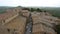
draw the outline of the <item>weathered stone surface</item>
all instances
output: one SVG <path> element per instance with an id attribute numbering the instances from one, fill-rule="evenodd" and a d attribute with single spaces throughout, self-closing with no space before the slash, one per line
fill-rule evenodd
<path id="1" fill-rule="evenodd" d="M 55 24 L 56 26 L 58 22 L 55 22 L 55 20 L 60 20 L 56 17 L 54 17 L 50 15 L 46 15 L 44 12 L 38 13 L 39 12 L 34 12 L 32 13 L 33 25 L 33 29 L 32 30 L 33 34 L 45 34 L 43 33 L 50 34 L 56 34 L 56 33 L 53 28 L 54 28 Z"/>
<path id="2" fill-rule="evenodd" d="M 24 32 L 24 30 L 26 22 L 26 18 L 25 18 L 21 16 L 20 16 L 16 18 L 9 23 L 5 25 L 7 27 L 5 28 L 13 29 L 17 29 L 18 30 L 20 34 L 23 34 Z"/>

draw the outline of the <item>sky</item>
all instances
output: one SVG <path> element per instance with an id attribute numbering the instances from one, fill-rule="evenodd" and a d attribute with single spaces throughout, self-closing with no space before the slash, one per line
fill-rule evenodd
<path id="1" fill-rule="evenodd" d="M 29 6 L 27 7 L 32 6 L 36 6 L 49 7 L 60 7 L 60 0 L 0 0 L 0 6 L 22 6 L 26 7 Z"/>

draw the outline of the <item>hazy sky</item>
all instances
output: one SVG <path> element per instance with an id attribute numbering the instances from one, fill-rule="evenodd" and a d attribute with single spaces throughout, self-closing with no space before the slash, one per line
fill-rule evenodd
<path id="1" fill-rule="evenodd" d="M 0 0 L 0 6 L 20 6 L 18 5 L 25 6 L 38 6 L 51 7 L 60 7 L 60 0 Z"/>

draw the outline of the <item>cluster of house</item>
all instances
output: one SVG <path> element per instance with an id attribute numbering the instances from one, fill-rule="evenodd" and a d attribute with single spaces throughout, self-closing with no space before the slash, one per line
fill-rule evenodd
<path id="1" fill-rule="evenodd" d="M 6 13 L 2 14 L 0 14 L 0 24 L 3 25 L 6 23 L 7 23 L 19 15 L 19 13 L 20 9 L 15 8 L 13 9 L 8 9 L 7 8 Z"/>
<path id="2" fill-rule="evenodd" d="M 15 9 L 10 9 L 6 10 L 6 13 L 2 14 L 0 14 L 0 25 L 3 25 L 9 22 L 15 18 L 20 15 L 27 18 L 29 16 L 29 12 L 30 13 L 32 14 L 33 24 L 32 30 L 32 34 L 57 34 L 57 32 L 55 30 L 55 25 L 59 25 L 58 24 L 59 19 L 56 17 L 50 16 L 52 15 L 47 12 L 30 12 L 28 10 L 21 10 L 21 8 L 13 8 Z M 24 30 L 25 28 L 21 26 Z M 20 23 L 21 23 L 21 22 L 20 21 Z M 9 29 L 8 30 L 9 32 Z"/>
<path id="3" fill-rule="evenodd" d="M 57 34 L 56 30 L 54 29 L 56 29 L 55 26 L 59 23 L 56 21 L 60 20 L 56 17 L 50 16 L 52 15 L 47 12 L 33 12 L 32 14 L 33 22 L 33 26 L 32 33 L 35 34 Z"/>
<path id="4" fill-rule="evenodd" d="M 15 31 L 15 30 L 20 31 L 18 33 L 23 34 L 25 29 L 25 24 L 27 23 L 25 21 L 27 16 L 28 17 L 29 16 L 29 13 L 28 10 L 23 10 L 21 8 L 17 8 L 17 7 L 16 8 L 7 9 L 6 12 L 4 14 L 0 14 L 0 32 L 1 34 L 12 34 L 13 33 L 13 34 L 15 33 L 17 34 Z M 18 19 L 18 22 L 17 21 L 16 22 L 14 21 L 13 20 L 19 16 L 23 16 Z M 13 24 L 14 22 L 17 23 L 15 25 Z M 19 27 L 18 29 L 15 28 Z M 11 21 L 12 23 L 10 23 Z M 13 26 L 15 26 L 13 27 Z M 25 17 L 25 18 L 24 17 Z M 20 19 L 21 18 L 21 19 Z M 13 21 L 13 22 L 12 21 Z M 19 24 L 18 23 L 19 23 Z M 18 24 L 18 25 L 17 24 Z M 7 26 L 6 26 L 7 25 Z M 19 26 L 20 26 L 20 27 Z"/>

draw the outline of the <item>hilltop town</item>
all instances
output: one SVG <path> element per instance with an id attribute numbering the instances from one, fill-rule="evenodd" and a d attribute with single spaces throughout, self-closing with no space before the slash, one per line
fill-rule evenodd
<path id="1" fill-rule="evenodd" d="M 59 25 L 60 23 L 59 22 L 60 22 L 60 19 L 57 17 L 52 16 L 52 14 L 50 14 L 49 12 L 44 12 L 44 11 L 41 12 L 41 11 L 39 12 L 39 11 L 34 11 L 34 12 L 32 12 L 30 10 L 27 9 L 24 9 L 19 7 L 15 7 L 16 8 L 8 9 L 6 10 L 6 13 L 0 14 L 0 34 L 31 34 L 32 33 L 32 34 L 57 34 L 57 31 L 56 31 L 56 25 Z M 31 30 L 29 28 L 32 27 Z M 30 16 L 32 16 L 30 17 Z M 39 9 L 38 9 L 39 10 Z M 31 14 L 31 15 L 30 14 Z M 31 19 L 31 20 L 30 20 Z M 27 28 L 27 29 L 26 29 Z"/>

